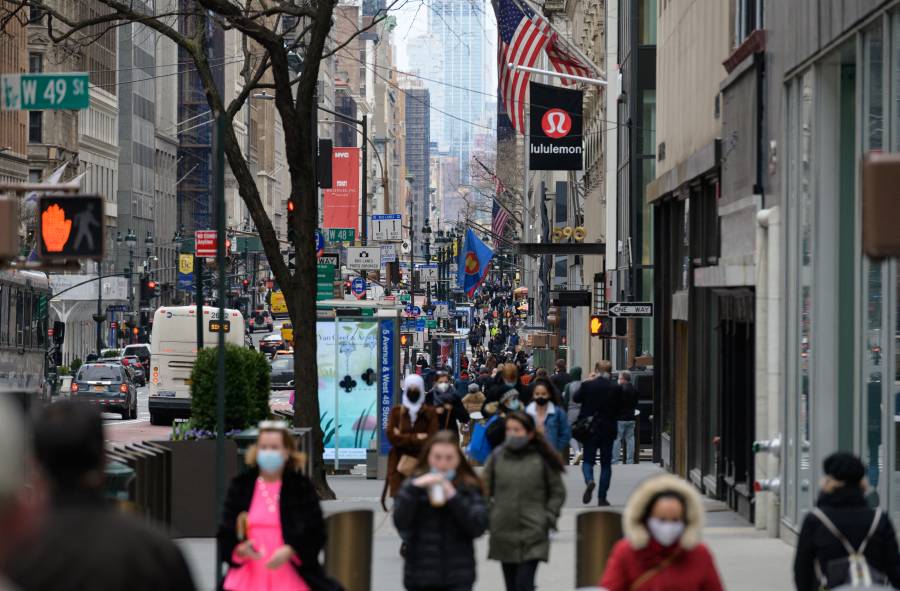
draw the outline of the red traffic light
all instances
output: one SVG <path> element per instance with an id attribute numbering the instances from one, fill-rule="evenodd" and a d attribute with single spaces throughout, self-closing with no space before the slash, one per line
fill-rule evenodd
<path id="1" fill-rule="evenodd" d="M 150 289 L 156 289 L 156 288 L 158 284 L 157 282 L 153 280 L 149 280 L 147 283 L 147 287 Z"/>
<path id="2" fill-rule="evenodd" d="M 249 286 L 249 282 L 250 283 L 248 279 L 243 279 L 242 281 L 242 285 L 245 287 Z"/>
<path id="3" fill-rule="evenodd" d="M 287 203 L 287 208 L 288 212 L 292 213 L 295 209 L 295 205 L 293 200 L 289 199 Z"/>

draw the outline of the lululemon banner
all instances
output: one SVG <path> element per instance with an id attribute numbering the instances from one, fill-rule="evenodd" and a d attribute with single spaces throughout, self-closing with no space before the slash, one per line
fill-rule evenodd
<path id="1" fill-rule="evenodd" d="M 582 131 L 583 103 L 583 91 L 567 89 L 531 82 L 530 87 L 530 126 L 529 165 L 531 170 L 583 170 L 583 135 Z"/>

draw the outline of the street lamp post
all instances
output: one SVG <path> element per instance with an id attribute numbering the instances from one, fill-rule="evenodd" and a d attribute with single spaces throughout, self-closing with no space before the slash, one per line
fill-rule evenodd
<path id="1" fill-rule="evenodd" d="M 116 243 L 120 246 L 124 243 L 129 248 L 129 261 L 126 273 L 128 280 L 129 311 L 134 315 L 133 267 L 134 251 L 137 242 L 137 238 L 132 229 L 128 229 L 127 233 L 124 240 L 120 232 L 117 236 Z M 130 336 L 126 336 L 126 340 L 130 341 Z"/>
<path id="2" fill-rule="evenodd" d="M 429 222 L 426 218 L 425 226 L 421 229 L 425 237 L 425 258 L 427 266 L 431 264 L 431 250 L 430 252 L 432 230 Z M 432 303 L 431 298 L 431 282 L 430 280 L 426 282 L 426 306 L 430 309 Z M 430 268 L 430 266 L 426 268 Z"/>

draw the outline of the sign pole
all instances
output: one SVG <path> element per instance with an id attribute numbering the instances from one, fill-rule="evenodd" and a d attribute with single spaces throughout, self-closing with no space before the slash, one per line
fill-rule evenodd
<path id="1" fill-rule="evenodd" d="M 216 256 L 218 272 L 218 296 L 220 329 L 218 333 L 217 368 L 216 431 L 216 496 L 215 515 L 219 515 L 224 502 L 225 490 L 225 458 L 224 441 L 225 419 L 225 333 L 224 329 L 226 285 L 225 254 L 226 241 L 224 179 L 225 156 L 224 152 L 225 122 L 224 113 L 218 112 L 216 116 L 214 164 L 215 172 L 215 205 L 217 233 Z M 222 563 L 226 557 L 220 556 L 217 547 L 216 566 L 217 589 L 222 586 Z M 198 318 L 203 314 L 198 313 Z M 200 325 L 202 329 L 202 319 Z"/>

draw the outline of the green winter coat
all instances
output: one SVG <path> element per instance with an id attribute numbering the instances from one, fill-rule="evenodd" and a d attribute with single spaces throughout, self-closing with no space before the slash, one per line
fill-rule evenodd
<path id="1" fill-rule="evenodd" d="M 490 525 L 489 558 L 503 562 L 518 563 L 531 560 L 547 561 L 549 556 L 549 530 L 555 528 L 565 497 L 565 489 L 561 474 L 547 466 L 533 443 L 522 450 L 514 451 L 501 446 L 489 458 L 483 474 L 490 501 Z"/>

